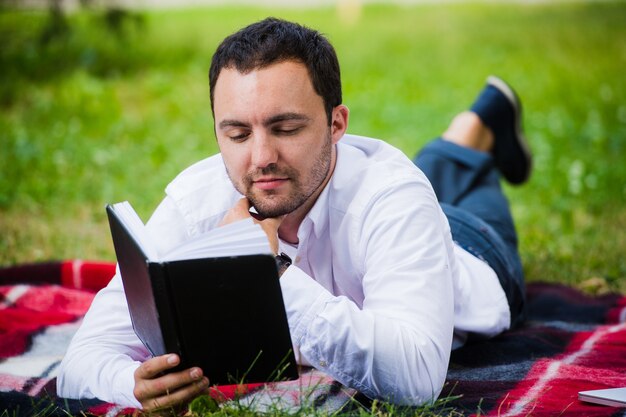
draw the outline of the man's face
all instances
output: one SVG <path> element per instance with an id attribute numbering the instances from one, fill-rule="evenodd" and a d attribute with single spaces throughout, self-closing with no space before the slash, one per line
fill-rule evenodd
<path id="1" fill-rule="evenodd" d="M 248 198 L 252 204 L 263 217 L 275 217 L 291 213 L 297 209 L 315 201 L 331 174 L 335 159 L 334 145 L 344 133 L 345 126 L 337 128 L 334 121 L 329 128 L 323 100 L 314 90 L 305 66 L 298 62 L 286 61 L 244 74 L 232 68 L 226 68 L 221 71 L 214 90 L 214 112 L 216 136 L 229 177 L 237 190 Z M 338 116 L 344 115 L 347 122 L 347 109 Z"/>

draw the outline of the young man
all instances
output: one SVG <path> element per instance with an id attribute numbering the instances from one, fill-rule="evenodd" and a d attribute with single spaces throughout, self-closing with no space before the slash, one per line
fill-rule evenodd
<path id="1" fill-rule="evenodd" d="M 522 319 L 524 295 L 523 275 L 517 251 L 517 240 L 507 201 L 498 185 L 501 174 L 512 183 L 524 183 L 530 172 L 530 158 L 520 131 L 520 107 L 514 92 L 500 80 L 492 77 L 470 110 L 457 116 L 443 136 L 426 146 L 413 163 L 399 151 L 381 141 L 346 134 L 349 110 L 342 104 L 339 66 L 333 47 L 317 32 L 283 20 L 265 19 L 227 37 L 215 52 L 210 71 L 211 102 L 220 154 L 203 160 L 184 171 L 166 188 L 166 196 L 146 226 L 163 250 L 202 232 L 249 216 L 249 206 L 255 207 L 274 250 L 288 254 L 294 262 L 282 272 L 281 286 L 296 356 L 300 363 L 315 367 L 368 396 L 402 404 L 418 404 L 436 399 L 444 383 L 451 349 L 473 335 L 488 337 L 507 329 Z M 107 401 L 148 409 L 187 402 L 211 384 L 198 367 L 162 375 L 180 360 L 175 354 L 152 358 L 133 332 L 119 275 L 99 293 L 66 354 L 58 380 L 58 393 L 67 397 L 97 397 Z"/>

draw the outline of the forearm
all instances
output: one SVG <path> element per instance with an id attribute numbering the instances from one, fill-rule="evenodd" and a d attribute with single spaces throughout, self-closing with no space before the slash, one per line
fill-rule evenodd
<path id="1" fill-rule="evenodd" d="M 119 277 L 115 277 L 110 284 L 97 295 L 81 326 L 72 340 L 61 364 L 57 381 L 58 394 L 63 397 L 74 398 L 98 398 L 102 400 L 128 406 L 139 406 L 133 395 L 134 380 L 133 373 L 140 363 L 150 356 L 135 334 L 132 327 Z"/>
<path id="2" fill-rule="evenodd" d="M 96 351 L 87 347 L 81 347 L 69 351 L 62 362 L 57 380 L 57 394 L 62 397 L 69 398 L 96 398 L 123 406 L 140 407 L 139 403 L 133 395 L 134 381 L 133 374 L 141 362 L 132 360 L 129 356 L 100 349 Z"/>
<path id="3" fill-rule="evenodd" d="M 412 311 L 404 317 L 391 317 L 384 312 L 366 308 L 360 309 L 356 304 L 345 297 L 335 297 L 299 270 L 292 267 L 281 279 L 294 344 L 298 346 L 301 354 L 314 366 L 324 371 L 345 385 L 355 388 L 371 398 L 379 398 L 399 404 L 419 404 L 436 399 L 444 383 L 449 359 L 452 334 L 452 310 L 444 306 L 440 309 L 431 310 L 431 316 L 423 315 L 420 320 Z"/>

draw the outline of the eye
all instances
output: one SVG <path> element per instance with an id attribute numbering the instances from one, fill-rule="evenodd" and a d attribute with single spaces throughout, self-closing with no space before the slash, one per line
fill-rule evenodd
<path id="1" fill-rule="evenodd" d="M 249 137 L 250 133 L 251 132 L 238 130 L 236 131 L 227 132 L 226 136 L 232 141 L 236 142 L 240 142 L 244 141 Z"/>
<path id="2" fill-rule="evenodd" d="M 296 134 L 302 130 L 302 126 L 284 126 L 280 127 L 277 127 L 273 129 L 274 134 L 278 135 L 287 136 L 295 135 Z"/>

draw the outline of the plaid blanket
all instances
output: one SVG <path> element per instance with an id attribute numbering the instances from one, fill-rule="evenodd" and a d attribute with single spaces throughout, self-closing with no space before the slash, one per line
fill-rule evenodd
<path id="1" fill-rule="evenodd" d="M 570 415 L 575 416 L 626 416 L 626 409 L 587 404 L 577 400 L 577 391 L 626 385 L 626 297 L 611 295 L 593 298 L 565 286 L 532 283 L 528 288 L 529 318 L 524 326 L 489 340 L 474 340 L 466 346 L 453 352 L 443 396 L 451 399 L 442 407 L 463 415 L 538 416 Z M 0 411 L 8 410 L 11 415 L 33 415 L 44 410 L 46 416 L 63 416 L 87 413 L 98 415 L 131 415 L 134 410 L 124 409 L 96 400 L 69 400 L 56 397 L 55 378 L 60 361 L 69 342 L 98 289 L 106 285 L 114 271 L 114 265 L 110 263 L 68 261 L 0 268 Z M 294 410 L 304 407 L 315 406 L 331 412 L 349 403 L 355 394 L 319 371 L 309 370 L 297 381 L 265 385 L 256 384 L 247 387 L 241 401 L 261 411 L 278 407 Z M 237 387 L 220 387 L 213 393 L 215 398 L 226 400 L 243 392 Z"/>
<path id="2" fill-rule="evenodd" d="M 452 353 L 444 395 L 463 395 L 451 404 L 468 414 L 477 413 L 487 416 L 626 416 L 626 409 L 615 408 L 584 403 L 577 399 L 578 391 L 626 386 L 626 296 L 610 295 L 592 298 L 566 286 L 534 283 L 528 285 L 529 317 L 524 326 L 489 340 L 476 341 Z"/>
<path id="3" fill-rule="evenodd" d="M 24 265 L 0 269 L 0 416 L 5 409 L 11 413 L 7 416 L 59 416 L 92 414 L 97 415 L 133 415 L 136 410 L 123 408 L 97 400 L 71 400 L 57 397 L 55 378 L 64 353 L 94 297 L 97 290 L 105 286 L 114 274 L 116 265 L 109 263 L 76 261 L 71 261 Z M 341 385 L 328 376 L 314 369 L 302 370 L 299 380 L 267 384 L 251 384 L 244 386 L 222 386 L 213 388 L 211 394 L 219 403 L 238 397 L 238 405 L 261 412 L 277 408 L 294 411 L 313 407 L 330 412 L 336 411 L 348 403 L 356 392 Z"/>

